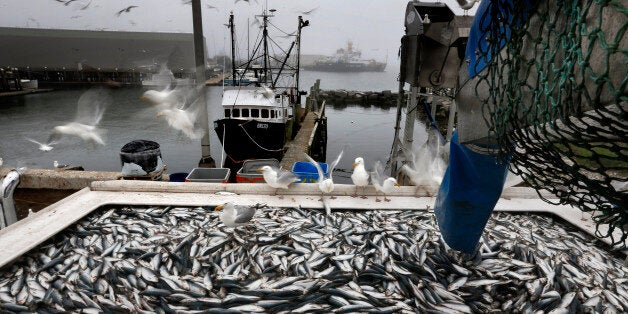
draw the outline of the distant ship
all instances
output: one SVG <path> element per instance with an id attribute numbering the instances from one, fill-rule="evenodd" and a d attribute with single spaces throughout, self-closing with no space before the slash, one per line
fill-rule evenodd
<path id="1" fill-rule="evenodd" d="M 344 48 L 338 49 L 334 55 L 317 60 L 311 65 L 303 65 L 303 69 L 315 71 L 338 72 L 383 72 L 386 67 L 386 62 L 378 62 L 373 59 L 361 59 L 361 51 L 353 48 L 353 42 L 348 41 L 346 49 Z"/>

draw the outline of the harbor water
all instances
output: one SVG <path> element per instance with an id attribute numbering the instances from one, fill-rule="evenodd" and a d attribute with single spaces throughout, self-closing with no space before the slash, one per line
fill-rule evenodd
<path id="1" fill-rule="evenodd" d="M 20 167 L 52 169 L 55 159 L 60 163 L 81 166 L 86 170 L 99 171 L 121 171 L 119 152 L 124 144 L 137 139 L 151 140 L 160 144 L 162 156 L 168 173 L 188 172 L 197 165 L 200 158 L 200 139 L 192 140 L 179 132 L 169 128 L 164 120 L 156 118 L 157 111 L 139 99 L 146 89 L 142 88 L 123 88 L 111 91 L 114 101 L 107 109 L 99 126 L 106 130 L 105 147 L 83 142 L 79 138 L 65 137 L 50 152 L 39 151 L 37 145 L 27 140 L 29 138 L 42 142 L 46 141 L 53 127 L 66 123 L 74 119 L 78 100 L 85 89 L 58 90 L 47 93 L 0 98 L 0 156 L 4 161 L 4 167 Z M 385 107 L 372 104 L 328 104 L 326 112 L 328 119 L 328 141 L 327 162 L 333 160 L 344 146 L 345 154 L 337 168 L 350 170 L 354 157 L 363 156 L 369 169 L 376 160 L 386 161 L 389 157 L 393 136 L 396 110 L 395 106 Z M 332 73 L 303 71 L 301 75 L 301 90 L 308 90 L 317 79 L 321 79 L 321 89 L 339 89 L 369 91 L 397 90 L 395 65 L 389 65 L 387 72 L 344 73 Z M 222 114 L 220 106 L 222 86 L 207 87 L 210 123 Z M 212 157 L 219 163 L 222 155 L 220 143 L 212 127 L 210 135 Z M 415 145 L 420 145 L 425 138 L 424 127 L 415 127 Z M 338 173 L 336 177 L 338 182 L 349 182 L 348 174 Z"/>

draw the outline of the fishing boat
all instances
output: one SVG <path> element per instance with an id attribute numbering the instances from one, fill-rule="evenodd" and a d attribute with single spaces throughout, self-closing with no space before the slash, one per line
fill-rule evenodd
<path id="1" fill-rule="evenodd" d="M 300 17 L 296 35 L 289 48 L 279 50 L 287 52 L 283 56 L 269 55 L 269 45 L 276 43 L 269 38 L 268 24 L 275 10 L 264 10 L 262 14 L 255 17 L 261 20 L 261 36 L 259 42 L 256 42 L 254 52 L 249 59 L 239 65 L 232 61 L 232 77 L 225 81 L 231 84 L 224 87 L 222 98 L 223 117 L 214 121 L 214 128 L 226 154 L 225 167 L 238 168 L 245 160 L 274 158 L 281 160 L 286 142 L 292 138 L 292 129 L 295 124 L 293 111 L 300 107 L 299 86 L 299 41 L 301 29 L 309 24 Z M 235 60 L 234 17 L 232 12 L 228 26 L 231 30 L 232 44 L 232 60 Z M 296 49 L 296 56 L 291 57 L 291 53 Z"/>

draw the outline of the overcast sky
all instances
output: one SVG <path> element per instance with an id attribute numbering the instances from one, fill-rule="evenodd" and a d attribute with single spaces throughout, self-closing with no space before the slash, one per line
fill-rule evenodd
<path id="1" fill-rule="evenodd" d="M 236 18 L 236 28 L 241 48 L 246 50 L 246 33 L 247 17 L 252 24 L 254 14 L 259 14 L 266 3 L 268 8 L 277 10 L 272 22 L 280 28 L 288 32 L 296 30 L 298 12 L 313 10 L 310 14 L 302 16 L 310 21 L 311 26 L 303 30 L 302 54 L 331 54 L 351 40 L 362 52 L 363 57 L 382 60 L 388 56 L 388 62 L 395 62 L 401 36 L 404 31 L 403 18 L 408 0 L 285 0 L 281 1 L 249 0 L 202 0 L 204 33 L 209 56 L 229 51 L 229 43 L 228 30 L 224 25 L 228 20 L 229 11 L 233 11 Z M 0 27 L 16 27 L 121 31 L 174 32 L 192 33 L 192 22 L 191 5 L 186 5 L 183 0 L 74 0 L 66 5 L 58 0 L 0 0 Z M 454 0 L 446 0 L 456 14 L 464 14 Z M 116 13 L 130 6 L 138 6 L 117 16 Z M 250 37 L 256 36 L 258 30 L 254 26 L 250 30 Z"/>

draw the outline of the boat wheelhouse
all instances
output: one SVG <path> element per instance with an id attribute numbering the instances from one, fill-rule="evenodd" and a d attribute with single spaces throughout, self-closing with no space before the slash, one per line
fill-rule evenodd
<path id="1" fill-rule="evenodd" d="M 224 118 L 214 121 L 214 128 L 222 143 L 224 149 L 231 161 L 239 163 L 252 158 L 272 158 L 281 159 L 285 142 L 291 137 L 286 126 L 292 122 L 293 114 L 292 103 L 288 94 L 277 94 L 270 88 L 251 85 L 249 86 L 236 86 L 226 87 L 223 95 L 222 104 Z"/>
<path id="2" fill-rule="evenodd" d="M 293 112 L 300 107 L 299 86 L 299 41 L 301 28 L 310 24 L 299 16 L 297 33 L 289 49 L 280 49 L 286 52 L 285 56 L 269 55 L 269 45 L 277 43 L 269 39 L 268 21 L 276 10 L 265 10 L 262 14 L 255 17 L 261 19 L 262 35 L 249 59 L 240 64 L 232 63 L 232 78 L 226 81 L 231 85 L 224 87 L 222 99 L 223 117 L 214 121 L 214 129 L 222 145 L 225 156 L 225 166 L 236 170 L 245 160 L 256 159 L 282 159 L 286 142 L 291 140 L 295 124 Z M 235 60 L 234 17 L 231 13 L 228 25 L 232 35 L 232 60 Z M 290 58 L 291 53 L 296 54 L 296 58 Z"/>

